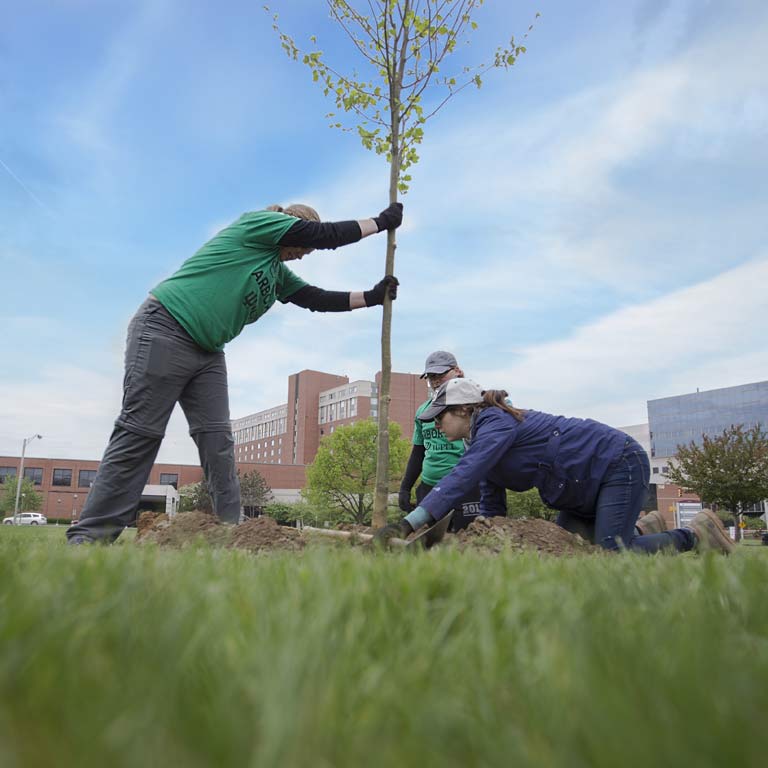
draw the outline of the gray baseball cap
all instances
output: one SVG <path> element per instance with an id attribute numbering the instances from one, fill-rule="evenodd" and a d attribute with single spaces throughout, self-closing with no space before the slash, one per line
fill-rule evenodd
<path id="1" fill-rule="evenodd" d="M 431 421 L 448 407 L 455 405 L 470 405 L 482 402 L 483 398 L 483 390 L 476 382 L 465 378 L 454 378 L 440 386 L 434 396 L 432 402 L 418 417 L 420 421 Z"/>
<path id="2" fill-rule="evenodd" d="M 419 378 L 425 378 L 430 374 L 442 374 L 453 368 L 458 366 L 457 360 L 453 354 L 445 351 L 435 351 L 428 356 L 426 360 L 424 373 Z"/>

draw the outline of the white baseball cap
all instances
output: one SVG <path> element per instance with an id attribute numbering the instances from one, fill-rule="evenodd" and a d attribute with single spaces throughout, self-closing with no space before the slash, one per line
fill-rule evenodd
<path id="1" fill-rule="evenodd" d="M 454 378 L 440 386 L 434 396 L 432 402 L 418 417 L 421 421 L 431 421 L 448 407 L 455 405 L 470 405 L 482 402 L 484 390 L 475 382 L 466 378 Z"/>

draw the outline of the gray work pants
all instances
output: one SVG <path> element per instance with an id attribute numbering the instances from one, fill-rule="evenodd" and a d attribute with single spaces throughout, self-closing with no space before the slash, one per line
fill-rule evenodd
<path id="1" fill-rule="evenodd" d="M 240 516 L 240 489 L 236 471 L 229 410 L 226 366 L 223 352 L 208 352 L 198 346 L 182 327 L 155 298 L 150 297 L 139 309 L 128 327 L 122 408 L 81 515 L 81 520 L 67 531 L 68 538 L 78 535 L 107 542 L 115 540 L 124 527 L 135 522 L 141 495 L 158 452 L 169 419 L 176 403 L 180 403 L 190 427 L 190 434 L 196 443 L 213 502 L 214 511 L 223 522 L 237 523 Z"/>

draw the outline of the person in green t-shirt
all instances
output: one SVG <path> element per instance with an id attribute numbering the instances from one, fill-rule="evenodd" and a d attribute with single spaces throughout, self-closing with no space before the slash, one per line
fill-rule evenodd
<path id="1" fill-rule="evenodd" d="M 407 513 L 415 509 L 410 497 L 413 487 L 420 475 L 422 479 L 415 491 L 417 504 L 454 468 L 464 454 L 465 448 L 463 440 L 449 440 L 433 421 L 423 422 L 419 417 L 432 403 L 431 397 L 416 410 L 412 450 L 400 488 L 398 502 L 400 509 Z M 426 378 L 432 394 L 445 382 L 464 375 L 454 355 L 445 351 L 435 351 L 427 357 L 422 378 Z M 480 490 L 478 486 L 465 496 L 455 507 L 449 529 L 455 531 L 465 527 L 479 514 Z"/>
<path id="2" fill-rule="evenodd" d="M 401 226 L 403 205 L 394 202 L 374 218 L 322 223 L 316 211 L 307 205 L 273 206 L 265 210 L 246 213 L 207 242 L 172 275 L 154 287 L 130 323 L 127 337 L 122 408 L 79 520 L 66 533 L 70 544 L 114 541 L 125 527 L 134 522 L 142 493 L 176 402 L 181 405 L 196 443 L 215 512 L 224 522 L 237 523 L 240 517 L 240 493 L 230 421 L 227 376 L 223 347 L 247 326 L 257 321 L 278 301 L 321 312 L 340 312 L 379 305 L 396 298 L 398 280 L 389 274 L 368 291 L 349 292 L 329 291 L 309 285 L 285 265 L 317 249 L 330 249 L 350 244 L 370 235 Z"/>

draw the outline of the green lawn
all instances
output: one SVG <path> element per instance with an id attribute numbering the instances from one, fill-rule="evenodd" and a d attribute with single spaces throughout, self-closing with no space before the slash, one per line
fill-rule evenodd
<path id="1" fill-rule="evenodd" d="M 434 766 L 764 766 L 764 724 L 768 706 L 768 548 L 744 547 L 732 557 L 600 557 L 554 560 L 529 555 L 489 558 L 439 550 L 416 556 L 321 549 L 301 555 L 258 556 L 196 547 L 180 552 L 137 548 L 131 539 L 113 548 L 64 547 L 62 528 L 0 530 L 0 766 L 18 766 Z"/>

